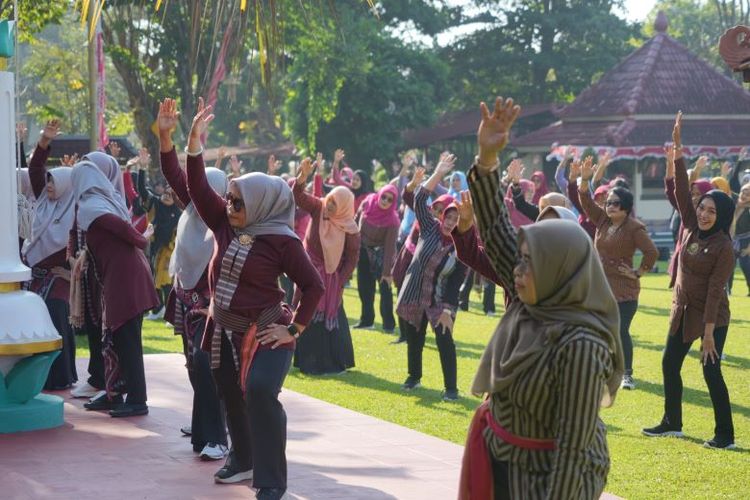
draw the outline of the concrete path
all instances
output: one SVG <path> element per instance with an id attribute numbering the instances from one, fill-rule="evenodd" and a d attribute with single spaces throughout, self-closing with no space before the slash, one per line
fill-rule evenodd
<path id="1" fill-rule="evenodd" d="M 188 438 L 182 438 L 178 428 L 190 423 L 192 395 L 181 354 L 162 354 L 145 356 L 148 385 L 150 412 L 148 416 L 116 420 L 103 413 L 84 411 L 83 400 L 65 399 L 65 426 L 51 430 L 0 436 L 0 499 L 29 499 L 224 499 L 255 498 L 250 485 L 215 485 L 211 476 L 222 464 L 201 462 L 193 452 Z M 284 390 L 281 398 L 288 414 L 289 499 L 455 499 L 463 447 L 290 391 Z M 78 360 L 78 374 L 86 374 L 86 360 Z M 58 394 L 67 398 L 67 392 Z"/>

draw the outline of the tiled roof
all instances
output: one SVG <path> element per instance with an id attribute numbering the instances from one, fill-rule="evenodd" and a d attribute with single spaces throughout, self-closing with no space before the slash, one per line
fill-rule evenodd
<path id="1" fill-rule="evenodd" d="M 565 144 L 624 147 L 658 145 L 670 142 L 674 116 L 681 109 L 685 116 L 683 123 L 683 143 L 720 146 L 748 145 L 750 138 L 750 93 L 737 83 L 694 54 L 687 48 L 666 34 L 667 22 L 665 17 L 660 13 L 655 36 L 609 71 L 596 83 L 584 91 L 559 113 L 561 121 L 517 138 L 511 143 L 515 147 L 549 147 L 552 143 Z"/>

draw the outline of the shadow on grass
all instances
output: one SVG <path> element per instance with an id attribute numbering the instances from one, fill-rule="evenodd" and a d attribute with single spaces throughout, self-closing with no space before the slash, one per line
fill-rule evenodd
<path id="1" fill-rule="evenodd" d="M 707 388 L 700 390 L 687 387 L 683 387 L 683 395 L 682 399 L 683 403 L 687 403 L 704 407 L 705 408 L 713 408 L 713 406 Z M 638 380 L 638 390 L 644 391 L 662 397 L 664 396 L 663 386 L 649 381 Z M 732 413 L 741 415 L 750 419 L 750 408 L 732 402 Z M 731 400 L 731 392 L 730 397 Z"/>
<path id="2" fill-rule="evenodd" d="M 745 370 L 750 369 L 750 360 L 746 358 L 732 355 L 727 353 L 724 351 L 725 359 L 721 361 L 722 366 L 729 368 L 737 368 Z M 663 352 L 665 347 L 664 343 L 658 344 L 643 340 L 639 340 L 633 337 L 634 346 L 641 349 Z M 699 342 L 696 340 L 694 348 L 692 348 L 687 357 L 695 360 L 695 362 L 700 363 L 700 359 Z"/>
<path id="3" fill-rule="evenodd" d="M 330 380 L 349 385 L 358 389 L 368 389 L 395 395 L 401 394 L 405 397 L 416 398 L 416 404 L 428 408 L 440 407 L 441 411 L 461 416 L 465 416 L 467 412 L 473 412 L 480 403 L 480 399 L 469 395 L 463 395 L 455 402 L 442 402 L 442 391 L 421 387 L 408 391 L 403 390 L 401 384 L 389 381 L 364 372 L 353 369 L 342 374 L 313 376 L 303 374 L 296 368 L 290 371 L 290 376 L 304 380 Z"/>

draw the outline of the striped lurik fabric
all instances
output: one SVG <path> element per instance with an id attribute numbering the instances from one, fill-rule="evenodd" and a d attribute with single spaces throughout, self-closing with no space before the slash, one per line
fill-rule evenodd
<path id="1" fill-rule="evenodd" d="M 594 499 L 600 496 L 605 486 L 609 465 L 605 426 L 597 416 L 605 384 L 613 368 L 607 344 L 598 336 L 579 327 L 572 327 L 555 342 L 550 344 L 539 362 L 518 376 L 508 389 L 491 395 L 490 409 L 493 417 L 503 428 L 520 437 L 556 440 L 556 449 L 551 451 L 530 450 L 514 447 L 501 440 L 488 428 L 484 433 L 493 460 L 508 462 L 511 498 L 528 499 L 546 498 L 563 499 Z M 470 186 L 476 218 L 487 254 L 507 291 L 510 295 L 510 307 L 522 307 L 513 286 L 513 270 L 517 257 L 517 241 L 515 232 L 509 221 L 500 190 L 498 174 L 493 173 L 481 178 L 473 166 L 469 174 Z"/>

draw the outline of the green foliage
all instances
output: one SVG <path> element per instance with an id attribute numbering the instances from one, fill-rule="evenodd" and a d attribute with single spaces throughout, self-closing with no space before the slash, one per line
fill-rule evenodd
<path id="1" fill-rule="evenodd" d="M 28 42 L 32 40 L 34 35 L 39 32 L 47 25 L 52 23 L 56 24 L 60 22 L 71 3 L 67 0 L 18 0 L 18 6 L 20 14 L 18 21 L 19 38 L 20 42 Z M 0 0 L 0 19 L 14 19 L 13 10 L 13 0 Z"/>
<path id="2" fill-rule="evenodd" d="M 515 0 L 502 2 L 486 1 L 478 2 L 484 9 L 485 27 L 459 40 L 444 50 L 445 56 L 450 62 L 452 73 L 451 80 L 456 83 L 452 106 L 461 109 L 494 95 L 512 95 L 522 102 L 533 103 L 570 101 L 605 71 L 611 68 L 632 49 L 628 41 L 637 34 L 637 29 L 615 15 L 613 10 L 620 1 L 571 0 L 562 2 L 550 2 L 546 0 Z"/>
<path id="3" fill-rule="evenodd" d="M 432 50 L 409 45 L 386 30 L 378 19 L 364 15 L 359 6 L 343 4 L 337 5 L 336 18 L 313 25 L 307 24 L 291 53 L 286 82 L 287 91 L 284 114 L 287 131 L 302 150 L 310 152 L 321 150 L 328 154 L 340 147 L 346 150 L 348 163 L 355 168 L 370 169 L 370 160 L 374 158 L 390 158 L 395 154 L 402 130 L 430 124 L 440 109 L 440 102 L 446 99 L 447 68 Z"/>

